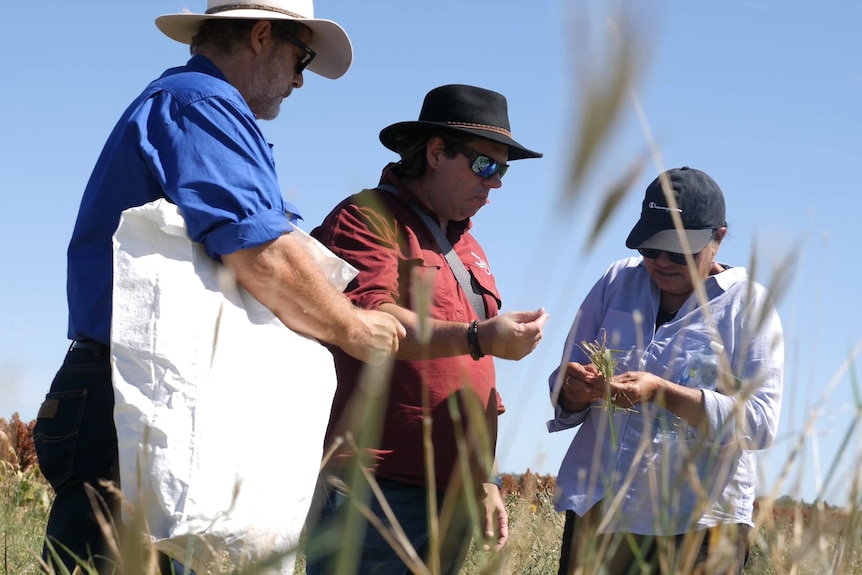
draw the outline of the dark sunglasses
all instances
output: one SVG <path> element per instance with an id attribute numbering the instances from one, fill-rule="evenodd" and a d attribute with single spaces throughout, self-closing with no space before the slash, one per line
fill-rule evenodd
<path id="1" fill-rule="evenodd" d="M 644 248 L 638 248 L 637 250 L 645 259 L 658 259 L 661 255 L 662 252 L 666 253 L 671 262 L 678 265 L 686 265 L 687 263 L 685 254 L 656 249 Z M 691 254 L 691 258 L 695 259 L 699 256 L 700 252 L 696 254 Z"/>
<path id="2" fill-rule="evenodd" d="M 298 76 L 307 68 L 316 56 L 316 52 L 303 42 L 293 37 L 284 37 L 284 40 L 292 44 L 305 52 L 305 56 L 297 61 L 295 72 Z"/>
<path id="3" fill-rule="evenodd" d="M 484 179 L 488 179 L 499 173 L 500 179 L 504 176 L 509 166 L 499 162 L 485 155 L 480 154 L 472 149 L 462 147 L 459 151 L 467 157 L 471 162 L 471 169 L 475 174 Z"/>

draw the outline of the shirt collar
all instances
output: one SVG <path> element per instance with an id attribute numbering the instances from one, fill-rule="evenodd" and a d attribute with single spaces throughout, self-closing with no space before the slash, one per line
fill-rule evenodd
<path id="1" fill-rule="evenodd" d="M 211 60 L 204 56 L 199 54 L 195 54 L 188 60 L 187 65 L 189 69 L 207 74 L 227 82 L 227 79 L 222 72 Z"/>

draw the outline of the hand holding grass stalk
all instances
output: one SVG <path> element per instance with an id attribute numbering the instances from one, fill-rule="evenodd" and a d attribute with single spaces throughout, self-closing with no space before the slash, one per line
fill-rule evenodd
<path id="1" fill-rule="evenodd" d="M 613 416 L 616 410 L 616 406 L 613 402 L 614 397 L 611 394 L 610 382 L 613 376 L 616 362 L 612 354 L 619 350 L 607 349 L 607 334 L 603 333 L 601 341 L 597 341 L 591 342 L 583 341 L 581 347 L 602 376 L 605 382 L 604 391 L 604 404 L 608 414 L 608 422 L 610 430 L 611 441 L 613 449 L 617 449 L 617 444 L 615 430 L 613 423 Z"/>

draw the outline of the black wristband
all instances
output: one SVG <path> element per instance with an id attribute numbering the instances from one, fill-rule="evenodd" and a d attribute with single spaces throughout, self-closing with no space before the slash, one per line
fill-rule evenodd
<path id="1" fill-rule="evenodd" d="M 502 474 L 495 474 L 490 476 L 486 479 L 485 483 L 489 483 L 494 484 L 500 489 L 502 488 Z"/>
<path id="2" fill-rule="evenodd" d="M 467 335 L 467 343 L 470 354 L 473 360 L 478 361 L 485 355 L 481 350 L 478 338 L 478 331 L 479 321 L 475 319 L 468 328 Z"/>

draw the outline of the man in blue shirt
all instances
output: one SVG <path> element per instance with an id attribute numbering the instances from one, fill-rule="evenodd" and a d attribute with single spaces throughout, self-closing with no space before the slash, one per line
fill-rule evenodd
<path id="1" fill-rule="evenodd" d="M 352 49 L 348 36 L 336 22 L 314 18 L 310 0 L 272 0 L 264 5 L 243 0 L 209 0 L 207 14 L 185 13 L 158 17 L 156 24 L 168 37 L 189 44 L 192 57 L 185 66 L 170 69 L 148 86 L 126 110 L 109 137 L 87 185 L 68 250 L 69 351 L 38 414 L 34 436 L 41 469 L 57 493 L 47 524 L 46 562 L 74 569 L 74 556 L 92 558 L 99 572 L 111 572 L 114 562 L 89 496 L 96 493 L 104 515 L 119 526 L 118 498 L 101 484 L 104 480 L 119 482 L 109 348 L 112 294 L 112 238 L 123 210 L 163 198 L 177 205 L 184 216 L 191 240 L 201 243 L 212 258 L 223 263 L 236 275 L 237 281 L 292 330 L 336 346 L 364 361 L 380 361 L 396 351 L 405 329 L 389 314 L 357 308 L 331 285 L 291 233 L 300 213 L 282 198 L 270 147 L 256 121 L 276 118 L 282 100 L 302 85 L 305 68 L 330 79 L 342 76 L 352 63 Z"/>

